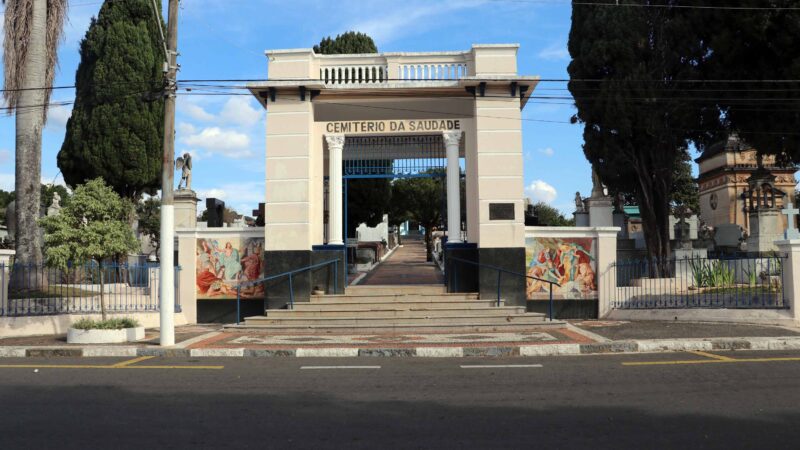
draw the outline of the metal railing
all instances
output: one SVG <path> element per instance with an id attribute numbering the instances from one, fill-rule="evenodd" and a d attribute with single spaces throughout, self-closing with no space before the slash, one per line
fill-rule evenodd
<path id="1" fill-rule="evenodd" d="M 483 267 L 497 271 L 497 306 L 501 306 L 501 292 L 502 286 L 501 282 L 502 274 L 507 274 L 534 280 L 544 282 L 549 284 L 548 290 L 549 294 L 548 313 L 548 317 L 551 322 L 554 319 L 553 314 L 553 285 L 560 287 L 560 284 L 552 281 L 535 277 L 522 273 L 516 272 L 496 266 L 468 260 L 461 258 L 450 256 L 448 259 L 452 261 L 456 261 L 465 263 L 480 267 Z M 458 287 L 458 265 L 455 265 L 454 274 L 454 284 Z"/>
<path id="2" fill-rule="evenodd" d="M 289 309 L 293 309 L 294 305 L 294 297 L 293 278 L 295 274 L 311 270 L 329 265 L 333 265 L 333 288 L 334 292 L 338 292 L 338 265 L 339 259 L 335 259 L 307 266 L 301 268 L 262 278 L 244 283 L 240 283 L 237 287 L 237 310 L 236 323 L 239 324 L 241 319 L 241 289 L 288 276 L 289 292 Z"/>
<path id="3" fill-rule="evenodd" d="M 617 282 L 610 295 L 612 309 L 671 309 L 704 308 L 773 309 L 788 308 L 784 291 L 784 266 L 785 256 L 776 254 L 768 256 L 753 256 L 739 255 L 710 258 L 706 257 L 692 257 L 668 260 L 657 268 L 655 262 L 647 259 L 619 261 L 613 265 Z M 656 273 L 667 273 L 655 278 Z"/>
<path id="4" fill-rule="evenodd" d="M 44 265 L 22 264 L 0 265 L 0 316 L 14 317 L 71 314 L 93 314 L 102 312 L 104 302 L 107 313 L 159 312 L 159 264 L 138 265 L 110 263 L 88 263 L 78 265 L 70 264 L 64 269 Z M 175 312 L 181 312 L 180 297 L 178 290 L 180 266 L 175 266 Z"/>

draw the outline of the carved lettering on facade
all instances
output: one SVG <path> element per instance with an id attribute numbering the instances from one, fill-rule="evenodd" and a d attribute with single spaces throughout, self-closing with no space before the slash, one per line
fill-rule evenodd
<path id="1" fill-rule="evenodd" d="M 461 121 L 458 119 L 428 119 L 424 120 L 376 120 L 354 121 L 328 122 L 324 125 L 326 133 L 345 134 L 395 133 L 400 132 L 425 132 L 448 131 L 457 131 L 462 129 Z"/>

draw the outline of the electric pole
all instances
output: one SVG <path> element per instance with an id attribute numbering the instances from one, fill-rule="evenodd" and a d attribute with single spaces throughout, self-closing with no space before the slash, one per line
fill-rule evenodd
<path id="1" fill-rule="evenodd" d="M 177 33 L 179 0 L 169 0 L 168 11 L 166 84 L 165 93 L 163 155 L 162 168 L 162 191 L 160 217 L 160 284 L 159 288 L 160 300 L 160 346 L 171 346 L 175 344 L 174 320 L 175 307 L 174 230 L 174 197 L 173 193 L 174 173 L 175 106 L 177 86 Z"/>

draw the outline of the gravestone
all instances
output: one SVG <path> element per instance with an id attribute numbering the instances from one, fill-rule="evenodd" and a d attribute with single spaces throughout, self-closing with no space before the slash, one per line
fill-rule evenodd
<path id="1" fill-rule="evenodd" d="M 780 210 L 778 208 L 778 199 L 784 198 L 786 194 L 775 187 L 775 176 L 765 169 L 760 168 L 754 172 L 748 180 L 748 190 L 742 194 L 746 204 L 750 226 L 750 234 L 747 240 L 747 251 L 759 253 L 777 251 L 777 247 L 773 242 L 782 239 Z"/>
<path id="2" fill-rule="evenodd" d="M 224 201 L 214 198 L 206 198 L 207 223 L 209 228 L 219 228 L 223 227 L 225 205 Z"/>
<path id="3" fill-rule="evenodd" d="M 791 202 L 788 202 L 785 207 L 780 212 L 787 216 L 787 227 L 784 233 L 784 239 L 789 240 L 796 239 L 800 239 L 800 233 L 796 227 L 796 220 L 795 218 L 800 212 L 797 208 L 794 208 Z"/>

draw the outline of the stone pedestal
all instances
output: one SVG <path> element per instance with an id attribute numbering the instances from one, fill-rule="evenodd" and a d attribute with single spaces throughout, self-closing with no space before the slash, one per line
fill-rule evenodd
<path id="1" fill-rule="evenodd" d="M 590 226 L 590 220 L 588 212 L 580 211 L 580 212 L 574 212 L 575 224 L 578 227 L 586 227 Z"/>
<path id="2" fill-rule="evenodd" d="M 624 212 L 613 212 L 612 222 L 614 227 L 620 228 L 618 235 L 618 239 L 628 239 L 628 230 L 626 225 L 625 216 L 626 216 Z"/>
<path id="3" fill-rule="evenodd" d="M 775 243 L 780 252 L 787 256 L 783 263 L 783 287 L 784 295 L 796 324 L 800 324 L 800 240 L 782 240 Z"/>
<path id="4" fill-rule="evenodd" d="M 194 191 L 186 189 L 182 189 L 174 192 L 174 218 L 175 228 L 196 228 L 197 224 L 197 205 L 198 201 L 196 193 Z"/>
<path id="5" fill-rule="evenodd" d="M 589 211 L 589 226 L 594 227 L 613 227 L 613 202 L 611 198 L 603 196 L 604 197 L 592 197 L 587 200 L 587 203 Z"/>
<path id="6" fill-rule="evenodd" d="M 8 250 L 0 249 L 0 299 L 8 299 L 8 290 L 10 278 L 10 270 L 11 258 L 15 255 L 15 250 Z M 0 303 L 0 309 L 6 309 L 7 305 Z"/>
<path id="7" fill-rule="evenodd" d="M 693 285 L 693 279 L 692 262 L 699 263 L 703 260 L 707 259 L 708 255 L 707 249 L 678 248 L 673 251 L 673 257 L 675 260 L 675 278 L 682 280 L 679 285 L 688 287 Z"/>
<path id="8" fill-rule="evenodd" d="M 750 235 L 747 240 L 747 252 L 765 252 L 776 251 L 777 247 L 774 241 L 783 240 L 780 212 L 776 209 L 760 209 L 749 213 Z"/>

